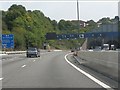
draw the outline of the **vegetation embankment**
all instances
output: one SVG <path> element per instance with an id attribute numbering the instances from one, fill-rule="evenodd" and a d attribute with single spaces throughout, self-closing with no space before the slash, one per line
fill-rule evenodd
<path id="1" fill-rule="evenodd" d="M 44 13 L 38 10 L 30 11 L 32 10 L 26 10 L 25 6 L 13 4 L 7 11 L 2 11 L 2 33 L 5 34 L 14 34 L 15 48 L 15 50 L 25 50 L 27 46 L 36 46 L 40 48 L 43 48 L 43 43 L 45 42 L 49 43 L 52 48 L 61 49 L 67 49 L 78 46 L 78 44 L 82 44 L 84 41 L 84 39 L 68 40 L 60 40 L 62 41 L 56 40 L 52 40 L 46 41 L 45 37 L 46 33 L 50 32 L 54 32 L 58 34 L 67 33 L 82 33 L 87 32 L 91 30 L 96 27 L 97 27 L 97 23 L 92 20 L 86 21 L 88 22 L 80 21 L 80 23 L 85 22 L 83 23 L 87 23 L 85 27 L 84 26 L 83 24 L 82 24 L 79 29 L 78 21 L 76 20 L 69 21 L 64 20 L 60 20 L 58 23 L 56 20 L 52 20 L 48 17 L 45 16 Z M 108 18 L 104 18 L 99 21 L 101 21 L 106 23 L 111 20 Z"/>

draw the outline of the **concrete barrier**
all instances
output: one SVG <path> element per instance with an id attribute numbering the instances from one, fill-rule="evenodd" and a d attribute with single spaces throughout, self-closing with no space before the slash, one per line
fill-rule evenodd
<path id="1" fill-rule="evenodd" d="M 8 51 L 6 52 L 4 51 L 3 50 L 1 54 L 19 54 L 26 53 L 26 51 Z"/>
<path id="2" fill-rule="evenodd" d="M 93 69 L 98 72 L 103 74 L 113 79 L 118 81 L 119 80 L 120 82 L 120 77 L 119 79 L 118 74 L 120 75 L 119 72 L 120 74 L 120 70 L 118 68 L 120 65 L 120 56 L 118 55 L 120 52 L 116 51 L 80 51 L 79 53 L 78 51 L 78 56 L 76 57 L 79 61 L 79 63 Z"/>

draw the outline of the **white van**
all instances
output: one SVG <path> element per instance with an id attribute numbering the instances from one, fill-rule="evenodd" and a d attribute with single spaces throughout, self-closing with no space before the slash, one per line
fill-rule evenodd
<path id="1" fill-rule="evenodd" d="M 103 44 L 103 50 L 109 50 L 109 44 Z"/>
<path id="2" fill-rule="evenodd" d="M 115 45 L 112 44 L 111 46 L 111 50 L 116 50 Z"/>

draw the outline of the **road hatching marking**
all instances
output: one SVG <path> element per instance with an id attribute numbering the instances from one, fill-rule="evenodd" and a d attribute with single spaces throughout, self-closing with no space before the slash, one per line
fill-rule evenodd
<path id="1" fill-rule="evenodd" d="M 67 62 L 68 63 L 80 72 L 92 80 L 96 83 L 103 87 L 103 88 L 108 89 L 109 88 L 111 90 L 115 90 L 108 85 L 97 79 L 91 75 L 87 73 L 73 64 L 69 61 L 68 62 L 67 56 L 71 54 L 71 53 L 68 54 L 66 54 L 65 57 L 64 57 Z"/>
<path id="2" fill-rule="evenodd" d="M 23 68 L 27 66 L 25 65 L 24 65 L 20 67 L 22 67 Z"/>
<path id="3" fill-rule="evenodd" d="M 0 80 L 3 80 L 3 78 L 0 78 Z"/>
<path id="4" fill-rule="evenodd" d="M 36 60 L 33 60 L 34 63 Z"/>

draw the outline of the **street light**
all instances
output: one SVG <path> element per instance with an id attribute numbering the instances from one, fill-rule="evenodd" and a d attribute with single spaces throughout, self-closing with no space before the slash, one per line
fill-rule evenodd
<path id="1" fill-rule="evenodd" d="M 27 34 L 26 40 L 27 40 L 26 42 L 27 50 L 29 46 L 29 37 Z M 28 29 L 30 32 L 31 28 L 30 26 L 27 26 L 26 34 L 28 33 Z"/>
<path id="2" fill-rule="evenodd" d="M 79 33 L 80 27 L 80 23 L 79 10 L 79 1 L 77 0 L 77 13 L 78 25 L 78 36 L 77 36 L 79 39 Z M 78 48 L 80 44 L 81 43 L 78 43 Z"/>

